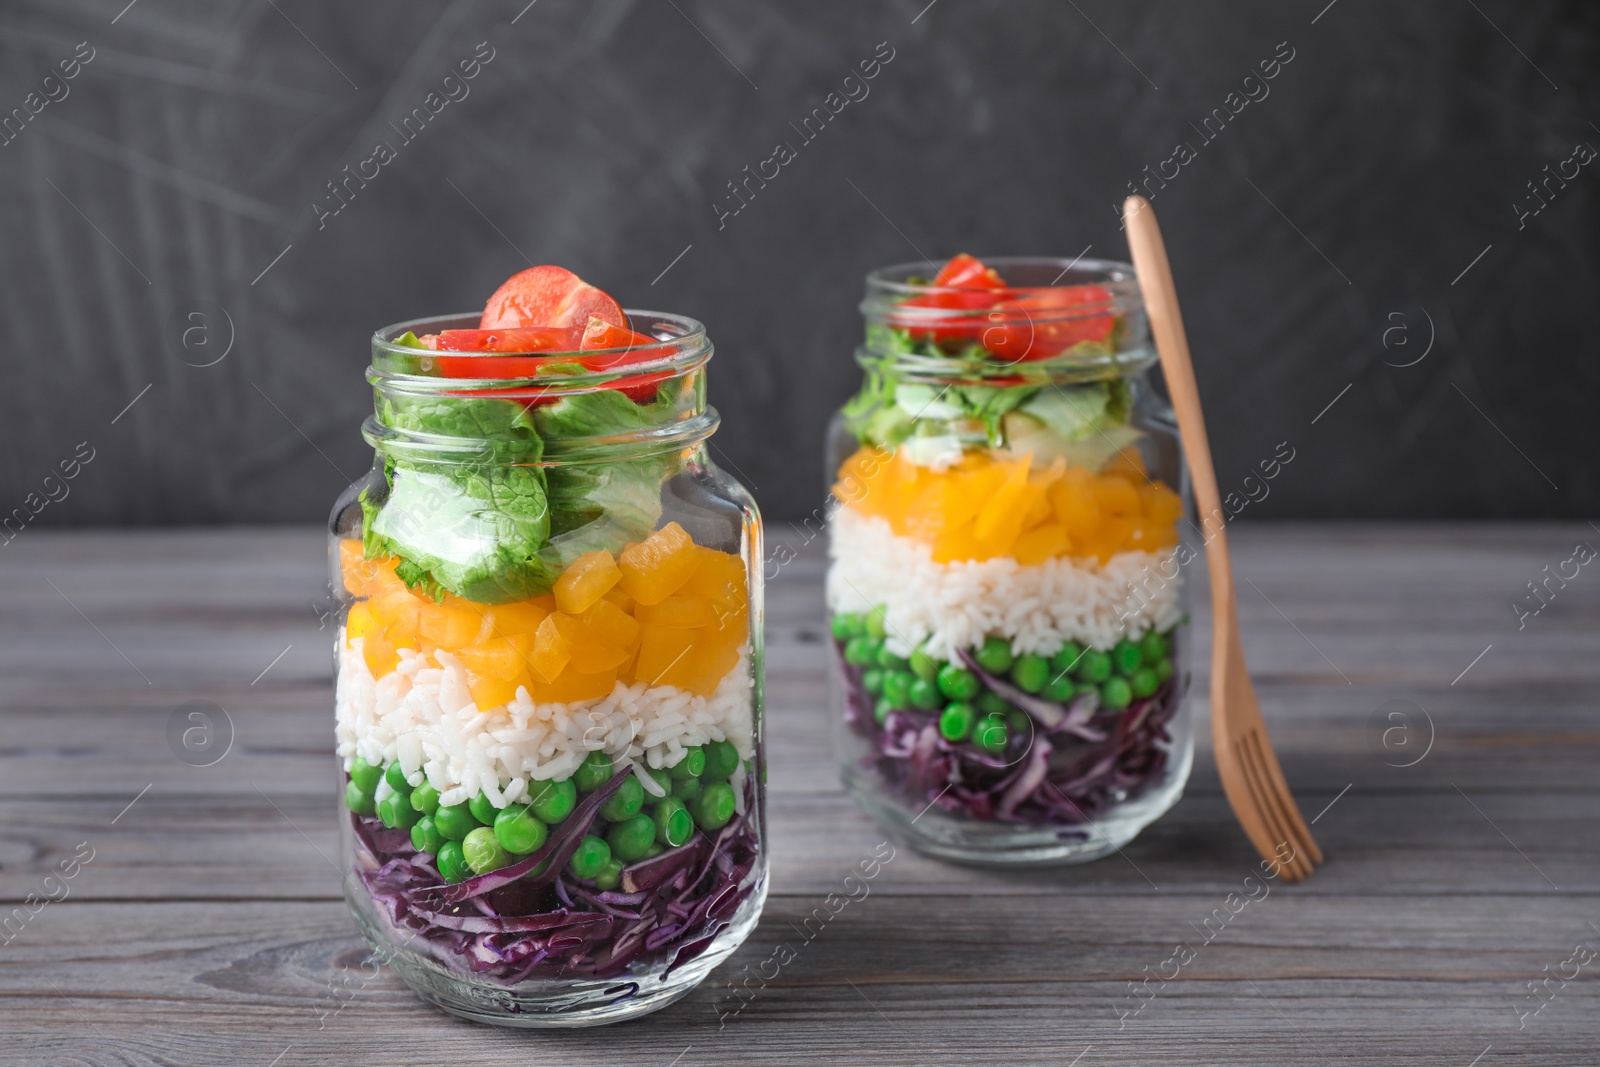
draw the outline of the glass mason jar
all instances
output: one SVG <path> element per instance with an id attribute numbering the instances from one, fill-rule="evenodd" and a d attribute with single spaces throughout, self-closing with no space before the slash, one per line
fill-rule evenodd
<path id="1" fill-rule="evenodd" d="M 684 317 L 633 310 L 632 326 L 658 342 L 632 349 L 533 356 L 434 352 L 415 335 L 477 325 L 476 314 L 402 323 L 374 334 L 369 374 L 377 402 L 362 431 L 377 453 L 373 472 L 344 493 L 331 515 L 330 562 L 342 603 L 336 649 L 337 750 L 346 812 L 341 820 L 346 899 L 367 942 L 427 1001 L 468 1019 L 522 1027 L 600 1024 L 644 1014 L 683 996 L 743 941 L 758 919 L 766 889 L 762 726 L 761 521 L 750 495 L 711 463 L 704 444 L 720 420 L 705 401 L 705 365 L 713 350 L 702 325 Z"/>
<path id="2" fill-rule="evenodd" d="M 1132 268 L 1114 262 L 1015 257 L 986 261 L 1006 282 L 1003 291 L 939 288 L 925 282 L 938 265 L 920 263 L 880 269 L 867 277 L 865 343 L 856 351 L 865 382 L 830 427 L 828 470 L 834 484 L 827 584 L 836 742 L 844 785 L 886 830 L 920 851 L 963 863 L 1006 865 L 1088 861 L 1118 849 L 1177 802 L 1192 765 L 1193 739 L 1184 704 L 1188 673 L 1181 521 L 1187 511 L 1186 471 L 1170 410 L 1145 379 L 1156 359 Z"/>

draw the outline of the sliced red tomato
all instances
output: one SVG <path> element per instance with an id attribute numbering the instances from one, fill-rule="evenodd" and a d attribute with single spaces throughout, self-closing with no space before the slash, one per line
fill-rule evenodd
<path id="1" fill-rule="evenodd" d="M 611 296 L 584 281 L 572 272 L 558 266 L 544 265 L 530 268 L 512 276 L 493 293 L 486 304 L 479 328 L 584 326 L 592 316 L 624 328 L 628 321 L 620 306 Z"/>
<path id="2" fill-rule="evenodd" d="M 1080 314 L 1087 307 L 1109 304 L 1112 295 L 1104 288 L 1094 285 L 1079 285 L 1024 292 L 995 303 L 991 316 L 995 323 L 980 332 L 982 345 L 997 358 L 1011 363 L 1047 359 L 1085 341 L 1109 341 L 1117 318 L 1110 314 Z"/>
<path id="3" fill-rule="evenodd" d="M 442 351 L 524 353 L 550 351 L 572 351 L 577 349 L 584 334 L 578 327 L 541 327 L 513 328 L 441 331 L 432 347 Z"/>
<path id="4" fill-rule="evenodd" d="M 996 271 L 969 254 L 962 253 L 952 258 L 937 273 L 931 284 L 946 290 L 919 295 L 902 302 L 901 308 L 927 308 L 945 311 L 981 311 L 992 307 L 1003 298 L 1006 292 L 1005 282 Z M 931 339 L 936 343 L 978 341 L 989 324 L 980 315 L 930 327 L 925 320 L 915 315 L 891 316 L 890 324 L 906 328 L 915 340 Z"/>
<path id="5" fill-rule="evenodd" d="M 576 351 L 583 335 L 577 327 L 522 327 L 490 330 L 445 330 L 432 337 L 429 347 L 439 351 L 471 353 L 522 353 Z M 457 378 L 518 378 L 535 376 L 547 357 L 518 355 L 514 356 L 441 356 L 436 360 L 441 376 Z"/>
<path id="6" fill-rule="evenodd" d="M 955 256 L 942 267 L 933 280 L 933 286 L 940 287 L 990 289 L 1003 289 L 1006 285 L 997 272 L 969 254 L 962 253 Z"/>
<path id="7" fill-rule="evenodd" d="M 608 370 L 663 358 L 663 351 L 658 347 L 660 343 L 657 339 L 607 322 L 597 317 L 591 317 L 583 333 L 580 350 L 616 349 L 602 355 L 582 356 L 578 361 L 591 370 Z M 659 383 L 671 376 L 671 371 L 623 376 L 610 385 L 637 403 L 647 403 L 654 399 Z"/>

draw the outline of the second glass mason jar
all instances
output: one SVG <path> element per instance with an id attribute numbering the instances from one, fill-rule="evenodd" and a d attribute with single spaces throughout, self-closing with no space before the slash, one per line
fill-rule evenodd
<path id="1" fill-rule="evenodd" d="M 369 373 L 377 403 L 363 430 L 377 455 L 373 472 L 344 493 L 331 518 L 330 558 L 342 605 L 337 643 L 337 747 L 346 811 L 342 832 L 346 898 L 368 943 L 424 998 L 459 1016 L 512 1026 L 584 1025 L 625 1019 L 662 1007 L 690 990 L 755 927 L 766 889 L 759 514 L 746 491 L 711 464 L 704 445 L 719 419 L 705 401 L 704 367 L 713 350 L 701 324 L 675 315 L 630 311 L 633 328 L 657 341 L 625 350 L 529 355 L 442 353 L 423 346 L 416 336 L 477 325 L 477 314 L 402 323 L 374 335 Z"/>
<path id="2" fill-rule="evenodd" d="M 1001 865 L 1086 861 L 1118 849 L 1177 802 L 1192 764 L 1193 739 L 1183 700 L 1188 683 L 1185 596 L 1179 548 L 1187 491 L 1185 468 L 1171 412 L 1145 380 L 1155 358 L 1133 269 L 1122 263 L 1044 258 L 976 259 L 961 255 L 937 273 L 930 262 L 884 268 L 867 277 L 865 342 L 857 352 L 865 383 L 832 423 L 827 463 L 834 494 L 827 585 L 837 746 L 845 787 L 888 831 L 920 851 L 960 862 Z"/>

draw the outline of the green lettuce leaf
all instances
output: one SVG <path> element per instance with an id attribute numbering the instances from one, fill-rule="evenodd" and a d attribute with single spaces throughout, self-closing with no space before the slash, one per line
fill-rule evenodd
<path id="1" fill-rule="evenodd" d="M 437 597 L 443 590 L 481 603 L 498 603 L 541 595 L 555 579 L 542 552 L 550 534 L 550 515 L 543 468 L 491 461 L 483 464 L 453 465 L 390 464 L 386 470 L 390 492 L 381 506 L 374 508 L 363 494 L 365 548 L 368 555 L 394 554 L 403 560 L 396 573 L 409 585 Z"/>
<path id="2" fill-rule="evenodd" d="M 661 491 L 663 483 L 679 472 L 680 460 L 676 451 L 661 455 L 622 461 L 565 464 L 549 468 L 548 479 L 552 526 L 549 554 L 555 564 L 564 566 L 585 552 L 601 549 L 615 552 L 628 542 L 641 540 L 654 530 L 662 513 Z M 603 437 L 657 426 L 684 417 L 697 402 L 684 378 L 662 382 L 653 401 L 642 405 L 613 390 L 567 396 L 553 404 L 536 409 L 535 424 L 546 439 Z"/>
<path id="3" fill-rule="evenodd" d="M 386 425 L 406 431 L 481 442 L 481 457 L 463 463 L 431 464 L 392 459 L 384 465 L 389 492 L 380 507 L 363 494 L 366 554 L 400 556 L 397 574 L 412 587 L 436 597 L 447 591 L 478 602 L 497 603 L 540 595 L 555 578 L 541 553 L 551 533 L 545 471 L 538 466 L 544 446 L 527 409 L 517 401 L 474 397 L 389 397 L 381 401 L 380 417 Z"/>
<path id="4" fill-rule="evenodd" d="M 653 532 L 662 512 L 661 485 L 680 469 L 679 453 L 622 461 L 566 462 L 540 467 L 547 441 L 601 438 L 657 426 L 689 414 L 697 400 L 681 378 L 662 382 L 653 401 L 641 405 L 614 390 L 572 395 L 531 410 L 518 401 L 481 397 L 385 397 L 380 403 L 380 420 L 396 429 L 481 443 L 480 459 L 452 464 L 390 459 L 385 465 L 388 494 L 381 504 L 362 494 L 367 555 L 399 555 L 398 575 L 412 587 L 438 597 L 446 591 L 481 603 L 499 603 L 542 595 L 579 554 L 601 548 L 614 551 Z"/>
<path id="5" fill-rule="evenodd" d="M 1126 385 L 1118 380 L 1093 382 L 1075 386 L 1061 386 L 1040 390 L 1019 409 L 1042 422 L 1067 442 L 1081 441 L 1127 418 L 1130 400 Z"/>

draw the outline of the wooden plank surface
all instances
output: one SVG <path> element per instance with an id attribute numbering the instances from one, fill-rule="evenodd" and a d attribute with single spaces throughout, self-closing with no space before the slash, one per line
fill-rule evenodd
<path id="1" fill-rule="evenodd" d="M 1195 598 L 1201 669 L 1193 697 L 1201 754 L 1186 799 L 1119 856 L 1068 870 L 1006 874 L 953 868 L 901 851 L 859 899 L 807 941 L 800 924 L 883 837 L 839 791 L 824 707 L 820 542 L 777 528 L 768 535 L 801 551 L 768 585 L 768 676 L 773 894 L 752 941 L 687 999 L 638 1023 L 570 1034 L 506 1032 L 458 1022 L 421 1005 L 388 970 L 367 978 L 366 955 L 338 896 L 329 637 L 316 616 L 326 580 L 320 533 L 301 529 L 163 533 L 27 532 L 0 552 L 0 909 L 6 915 L 81 845 L 94 851 L 68 889 L 0 947 L 0 1062 L 8 1064 L 628 1064 L 1111 1064 L 1594 1064 L 1600 959 L 1532 1000 L 1526 984 L 1560 972 L 1578 944 L 1600 945 L 1600 581 L 1586 569 L 1520 630 L 1511 604 L 1580 540 L 1600 542 L 1588 525 L 1244 525 L 1234 535 L 1247 652 L 1282 761 L 1329 859 L 1313 879 L 1249 905 L 1208 941 L 1198 929 L 1255 863 L 1219 792 L 1205 739 L 1204 598 Z M 227 757 L 207 769 L 180 763 L 165 740 L 172 709 L 193 698 L 221 704 L 233 725 Z M 1376 742 L 1371 722 L 1380 705 L 1400 699 L 1421 708 L 1414 766 Z M 1181 941 L 1196 955 L 1146 1003 L 1128 985 L 1160 970 Z M 772 981 L 752 977 L 782 942 L 797 954 Z"/>

